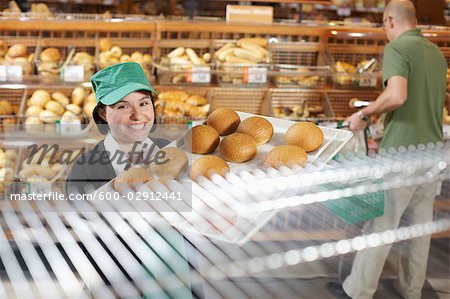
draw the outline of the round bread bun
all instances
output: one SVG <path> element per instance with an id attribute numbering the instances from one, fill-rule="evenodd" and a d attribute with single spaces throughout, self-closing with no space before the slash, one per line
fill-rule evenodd
<path id="1" fill-rule="evenodd" d="M 223 139 L 220 145 L 220 151 L 222 155 L 227 161 L 239 163 L 244 162 L 251 160 L 255 157 L 257 153 L 257 149 L 255 140 L 250 136 L 245 134 L 239 133 L 234 133 L 229 135 Z"/>
<path id="2" fill-rule="evenodd" d="M 121 173 L 115 178 L 113 184 L 114 188 L 116 191 L 120 190 L 120 184 L 126 184 L 145 183 L 152 180 L 153 178 L 149 170 L 145 168 L 131 167 L 133 168 L 128 169 L 128 170 Z"/>
<path id="3" fill-rule="evenodd" d="M 199 125 L 190 129 L 187 133 L 185 137 L 185 144 L 189 151 L 195 154 L 207 154 L 212 152 L 216 149 L 219 144 L 220 140 L 219 135 L 215 129 L 210 126 L 206 125 Z"/>
<path id="4" fill-rule="evenodd" d="M 209 116 L 207 120 L 207 125 L 211 126 L 218 132 L 220 136 L 228 135 L 235 132 L 238 127 L 240 123 L 240 118 L 238 114 L 233 110 L 229 108 L 218 108 L 212 112 Z"/>
<path id="5" fill-rule="evenodd" d="M 101 39 L 99 43 L 101 53 L 102 52 L 104 52 L 110 50 L 112 47 L 112 42 L 111 40 L 107 38 L 102 38 L 104 39 Z"/>
<path id="6" fill-rule="evenodd" d="M 57 62 L 61 60 L 61 56 L 59 50 L 56 48 L 50 47 L 52 48 L 48 48 L 42 51 L 39 56 L 43 63 L 44 62 Z"/>
<path id="7" fill-rule="evenodd" d="M 265 165 L 268 167 L 272 167 L 276 168 L 282 166 L 286 166 L 290 167 L 294 165 L 298 165 L 305 166 L 308 160 L 307 154 L 303 148 L 293 145 L 281 145 L 276 147 L 275 147 L 269 152 L 267 154 L 265 158 Z"/>
<path id="8" fill-rule="evenodd" d="M 81 107 L 81 106 L 84 101 L 86 97 L 86 92 L 84 88 L 82 87 L 77 87 L 73 89 L 72 94 L 72 100 L 73 104 L 77 105 Z"/>
<path id="9" fill-rule="evenodd" d="M 192 164 L 190 172 L 190 177 L 194 180 L 198 179 L 201 176 L 210 177 L 214 174 L 218 174 L 223 176 L 230 171 L 230 169 L 226 161 L 219 157 L 212 155 L 208 155 L 198 159 Z"/>
<path id="10" fill-rule="evenodd" d="M 27 51 L 26 46 L 25 46 L 21 44 L 14 44 L 16 45 L 12 45 L 8 50 L 6 54 L 8 56 L 11 58 L 26 57 L 26 53 Z"/>
<path id="11" fill-rule="evenodd" d="M 187 169 L 188 163 L 188 158 L 185 152 L 178 148 L 174 147 L 166 147 L 157 152 L 154 156 L 161 155 L 161 152 L 165 154 L 157 161 L 153 161 L 150 166 L 151 172 L 161 178 L 170 179 L 176 179 L 180 177 Z"/>
<path id="12" fill-rule="evenodd" d="M 323 132 L 318 126 L 313 123 L 309 122 L 300 122 L 292 125 L 285 134 L 286 144 L 300 146 L 307 152 L 315 151 L 322 145 L 324 138 Z"/>
<path id="13" fill-rule="evenodd" d="M 63 106 L 59 102 L 55 101 L 50 101 L 45 105 L 45 109 L 53 112 L 58 115 L 62 115 L 64 112 L 65 111 Z"/>
<path id="14" fill-rule="evenodd" d="M 25 113 L 26 116 L 39 116 L 40 112 L 44 111 L 42 110 L 44 109 L 39 106 L 32 106 L 28 107 Z"/>
<path id="15" fill-rule="evenodd" d="M 82 110 L 78 105 L 74 104 L 70 104 L 65 107 L 65 108 L 67 111 L 65 112 L 69 111 L 74 114 L 76 115 L 81 114 Z"/>
<path id="16" fill-rule="evenodd" d="M 65 107 L 69 104 L 69 100 L 67 96 L 60 92 L 54 92 L 51 97 L 52 97 L 52 99 L 58 102 L 64 107 Z"/>
<path id="17" fill-rule="evenodd" d="M 39 89 L 41 90 L 36 90 L 32 95 L 29 101 L 28 105 L 31 106 L 39 106 L 43 108 L 51 99 L 51 97 L 49 93 L 45 90 Z"/>
<path id="18" fill-rule="evenodd" d="M 253 116 L 255 117 L 250 117 L 242 121 L 238 127 L 237 132 L 241 133 L 246 134 L 254 138 L 258 146 L 259 145 L 264 144 L 270 141 L 273 135 L 274 131 L 272 124 L 266 119 L 258 116 Z"/>

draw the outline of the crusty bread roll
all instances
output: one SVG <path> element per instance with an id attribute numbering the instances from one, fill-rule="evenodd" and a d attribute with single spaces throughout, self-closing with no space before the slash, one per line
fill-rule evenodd
<path id="1" fill-rule="evenodd" d="M 107 38 L 102 38 L 104 39 L 101 39 L 99 43 L 101 53 L 102 52 L 104 52 L 110 50 L 112 47 L 112 42 L 111 40 Z"/>
<path id="2" fill-rule="evenodd" d="M 303 148 L 307 152 L 315 151 L 322 145 L 324 137 L 322 130 L 318 126 L 313 123 L 309 122 L 300 122 L 292 125 L 285 134 L 286 144 L 299 146 Z"/>
<path id="3" fill-rule="evenodd" d="M 126 183 L 125 184 L 145 183 L 152 180 L 153 178 L 149 170 L 150 169 L 143 168 L 133 167 L 129 169 L 128 170 L 121 173 L 114 179 L 113 184 L 115 190 L 118 191 L 120 188 L 120 184 Z"/>
<path id="4" fill-rule="evenodd" d="M 198 159 L 192 164 L 190 172 L 190 177 L 194 180 L 198 179 L 201 176 L 210 177 L 214 174 L 218 174 L 223 176 L 230 171 L 230 169 L 226 161 L 219 157 L 212 155 L 208 155 Z"/>
<path id="5" fill-rule="evenodd" d="M 32 95 L 28 103 L 28 106 L 39 106 L 43 108 L 51 99 L 51 97 L 49 93 L 45 90 L 39 89 L 41 90 L 36 90 Z"/>
<path id="6" fill-rule="evenodd" d="M 67 96 L 60 92 L 54 92 L 52 95 L 52 99 L 58 102 L 64 107 L 65 107 L 69 104 L 69 100 Z"/>
<path id="7" fill-rule="evenodd" d="M 269 142 L 273 135 L 274 131 L 272 124 L 266 119 L 258 116 L 253 116 L 255 117 L 250 117 L 242 121 L 238 127 L 237 132 L 249 135 L 249 136 L 253 137 L 258 145 L 263 144 Z"/>
<path id="8" fill-rule="evenodd" d="M 210 126 L 206 125 L 199 125 L 190 129 L 187 133 L 185 137 L 185 144 L 189 151 L 195 154 L 207 154 L 212 152 L 216 149 L 219 144 L 220 140 L 219 135 L 215 129 Z"/>
<path id="9" fill-rule="evenodd" d="M 180 177 L 187 169 L 188 163 L 188 158 L 185 152 L 178 148 L 172 147 L 167 147 L 162 149 L 155 154 L 156 157 L 162 157 L 157 161 L 153 161 L 150 166 L 151 172 L 161 178 L 170 179 L 176 179 Z M 165 156 L 160 156 L 162 152 Z"/>
<path id="10" fill-rule="evenodd" d="M 64 108 L 59 102 L 55 101 L 50 101 L 45 105 L 45 109 L 53 112 L 58 115 L 62 115 L 64 112 Z"/>
<path id="11" fill-rule="evenodd" d="M 87 115 L 91 117 L 92 117 L 92 115 L 93 111 L 96 106 L 96 103 L 91 101 L 87 102 L 83 105 L 83 112 Z"/>
<path id="12" fill-rule="evenodd" d="M 256 142 L 255 142 L 254 138 L 248 135 L 240 133 L 234 133 L 229 135 L 223 139 L 220 145 L 220 151 L 222 155 L 227 161 L 239 163 L 244 162 L 251 160 L 256 156 L 257 152 Z"/>
<path id="13" fill-rule="evenodd" d="M 56 48 L 51 47 L 42 51 L 39 56 L 42 62 L 57 62 L 61 60 L 61 55 L 58 49 Z"/>
<path id="14" fill-rule="evenodd" d="M 67 111 L 65 112 L 69 111 L 74 114 L 77 115 L 81 113 L 82 111 L 82 110 L 78 105 L 72 104 L 70 104 L 65 107 L 65 108 Z"/>
<path id="15" fill-rule="evenodd" d="M 21 44 L 14 44 L 16 45 L 12 45 L 8 50 L 6 54 L 8 56 L 11 58 L 25 57 L 27 51 L 26 46 L 25 46 Z"/>
<path id="16" fill-rule="evenodd" d="M 290 167 L 294 165 L 298 165 L 305 166 L 308 160 L 308 156 L 304 149 L 300 147 L 293 145 L 281 145 L 276 147 L 275 147 L 266 155 L 265 160 L 265 165 L 268 167 L 272 167 L 276 168 L 282 166 L 286 166 Z"/>
<path id="17" fill-rule="evenodd" d="M 233 110 L 229 108 L 218 108 L 211 113 L 207 120 L 207 125 L 211 126 L 218 132 L 220 136 L 228 135 L 235 132 L 238 127 L 240 123 L 240 118 L 238 114 Z"/>
<path id="18" fill-rule="evenodd" d="M 6 115 L 7 113 L 8 115 L 13 113 L 14 111 L 12 105 L 6 100 L 2 100 L 0 101 L 0 105 L 4 110 Z"/>
<path id="19" fill-rule="evenodd" d="M 26 116 L 39 116 L 39 115 L 43 110 L 43 108 L 39 106 L 31 106 L 29 107 L 28 107 L 25 113 Z"/>
<path id="20" fill-rule="evenodd" d="M 86 92 L 84 88 L 82 87 L 77 87 L 73 89 L 72 94 L 72 100 L 73 104 L 77 105 L 81 107 L 81 106 L 84 101 L 86 97 Z"/>
<path id="21" fill-rule="evenodd" d="M 200 106 L 208 104 L 207 100 L 203 97 L 199 95 L 191 95 L 186 101 L 189 105 L 196 106 Z"/>

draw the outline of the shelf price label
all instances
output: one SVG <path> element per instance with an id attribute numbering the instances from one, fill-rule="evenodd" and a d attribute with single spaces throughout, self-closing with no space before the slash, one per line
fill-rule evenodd
<path id="1" fill-rule="evenodd" d="M 84 67 L 80 65 L 69 65 L 65 67 L 63 73 L 64 73 L 63 77 L 65 82 L 82 82 L 84 79 Z"/>
<path id="2" fill-rule="evenodd" d="M 244 82 L 247 83 L 259 84 L 263 84 L 267 82 L 267 68 L 261 67 L 250 67 L 244 69 Z"/>
<path id="3" fill-rule="evenodd" d="M 32 183 L 26 183 L 25 188 L 26 186 L 26 193 L 29 194 L 44 196 L 48 196 L 52 191 L 52 183 L 50 182 L 34 182 Z"/>
<path id="4" fill-rule="evenodd" d="M 189 83 L 210 83 L 211 81 L 211 71 L 210 67 L 191 67 L 187 72 L 187 80 L 185 80 Z"/>
<path id="5" fill-rule="evenodd" d="M 359 80 L 359 86 L 364 87 L 376 87 L 377 83 L 377 79 L 376 77 L 366 76 L 361 76 Z"/>
<path id="6" fill-rule="evenodd" d="M 18 65 L 0 65 L 0 81 L 6 81 L 10 80 L 15 81 L 21 81 L 23 76 L 23 70 L 22 66 Z"/>
<path id="7" fill-rule="evenodd" d="M 350 16 L 351 14 L 351 8 L 349 7 L 339 7 L 337 10 L 337 15 L 342 16 Z"/>

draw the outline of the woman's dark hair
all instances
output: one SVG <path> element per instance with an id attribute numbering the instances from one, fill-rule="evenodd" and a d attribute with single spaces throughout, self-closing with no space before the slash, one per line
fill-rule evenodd
<path id="1" fill-rule="evenodd" d="M 109 129 L 108 124 L 100 115 L 100 111 L 104 110 L 106 107 L 106 105 L 100 102 L 96 106 L 93 111 L 93 117 L 98 129 L 101 134 L 105 135 L 108 133 Z M 154 113 L 154 121 L 151 129 L 150 132 L 155 132 L 156 128 L 155 124 L 157 124 L 156 115 L 156 111 L 154 103 L 154 98 L 152 93 L 150 93 L 150 96 L 153 109 Z"/>

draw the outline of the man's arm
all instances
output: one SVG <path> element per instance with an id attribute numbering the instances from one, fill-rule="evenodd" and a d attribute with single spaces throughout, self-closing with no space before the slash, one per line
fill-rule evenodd
<path id="1" fill-rule="evenodd" d="M 376 100 L 358 112 L 353 114 L 348 118 L 346 119 L 345 123 L 349 124 L 350 130 L 354 131 L 363 130 L 367 126 L 367 122 L 361 118 L 361 112 L 363 116 L 369 116 L 383 113 L 391 111 L 397 109 L 403 105 L 407 99 L 407 85 L 408 83 L 406 78 L 401 76 L 392 76 L 388 81 L 386 89 L 380 94 Z"/>

